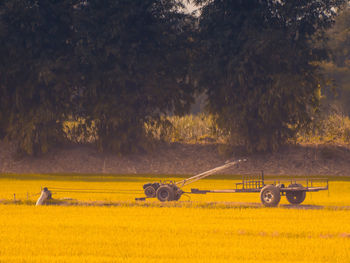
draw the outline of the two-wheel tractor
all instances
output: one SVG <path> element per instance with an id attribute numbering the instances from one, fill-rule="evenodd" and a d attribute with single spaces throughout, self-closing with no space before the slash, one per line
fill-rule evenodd
<path id="1" fill-rule="evenodd" d="M 164 183 L 166 184 L 158 183 L 148 184 L 144 185 L 144 192 L 147 198 L 151 198 L 156 197 L 159 201 L 163 202 L 170 201 L 175 201 L 179 200 L 183 192 L 177 185 L 171 182 L 172 183 Z"/>

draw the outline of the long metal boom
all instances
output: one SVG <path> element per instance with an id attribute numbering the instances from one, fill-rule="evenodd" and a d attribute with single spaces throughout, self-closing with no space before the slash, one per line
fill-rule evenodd
<path id="1" fill-rule="evenodd" d="M 181 187 L 195 182 L 199 180 L 209 176 L 216 173 L 217 172 L 228 168 L 237 164 L 241 162 L 246 161 L 246 159 L 241 160 L 241 159 L 234 161 L 207 171 L 204 172 L 183 180 L 175 183 L 177 185 L 181 185 Z"/>

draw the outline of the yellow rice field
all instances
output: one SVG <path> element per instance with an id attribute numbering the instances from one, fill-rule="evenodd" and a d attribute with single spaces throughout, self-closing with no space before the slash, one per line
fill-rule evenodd
<path id="1" fill-rule="evenodd" d="M 17 175 L 1 175 L 0 183 L 0 262 L 350 262 L 350 180 L 330 181 L 330 191 L 309 194 L 300 209 L 289 206 L 283 196 L 279 208 L 263 208 L 260 204 L 258 194 L 220 194 L 183 196 L 180 202 L 162 205 L 158 201 L 134 202 L 133 197 L 143 195 L 140 191 L 144 182 L 161 179 L 148 176 L 113 176 Z M 97 200 L 102 201 L 93 206 L 86 205 L 72 206 L 47 206 L 37 207 L 33 205 L 41 186 L 54 188 L 95 189 L 95 193 L 57 192 L 53 194 L 54 199 L 71 198 L 90 203 Z M 197 188 L 218 189 L 233 187 L 238 180 L 222 176 L 197 182 L 192 186 Z M 15 192 L 17 203 L 13 202 Z M 103 192 L 109 191 L 114 193 L 96 193 Z"/>

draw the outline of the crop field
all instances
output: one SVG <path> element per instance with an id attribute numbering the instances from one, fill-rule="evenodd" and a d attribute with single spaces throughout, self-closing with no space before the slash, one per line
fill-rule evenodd
<path id="1" fill-rule="evenodd" d="M 133 198 L 142 196 L 142 183 L 163 179 L 162 177 L 130 175 L 109 176 L 85 175 L 0 175 L 0 262 L 350 262 L 350 180 L 346 178 L 330 181 L 330 191 L 307 194 L 305 202 L 300 207 L 290 206 L 283 196 L 279 208 L 263 208 L 260 203 L 258 194 L 251 193 L 192 195 L 182 196 L 179 202 L 161 203 L 155 200 L 148 200 L 144 202 L 135 202 Z M 192 187 L 204 189 L 223 189 L 234 188 L 240 177 L 235 176 L 213 176 L 212 179 L 205 179 L 194 183 Z M 71 204 L 35 207 L 34 205 L 41 187 L 52 189 L 54 199 L 63 199 L 72 198 L 76 205 Z M 179 177 L 170 179 L 179 181 Z"/>

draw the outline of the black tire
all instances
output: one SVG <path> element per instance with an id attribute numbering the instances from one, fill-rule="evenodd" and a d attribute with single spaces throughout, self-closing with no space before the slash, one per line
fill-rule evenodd
<path id="1" fill-rule="evenodd" d="M 153 186 L 149 186 L 144 189 L 144 194 L 145 192 L 146 197 L 151 198 L 157 197 L 156 196 L 156 191 L 154 187 Z"/>
<path id="2" fill-rule="evenodd" d="M 179 189 L 175 192 L 174 196 L 174 200 L 177 201 L 180 199 L 183 193 L 184 192 L 180 189 Z"/>
<path id="3" fill-rule="evenodd" d="M 290 192 L 286 192 L 286 197 L 289 203 L 295 205 L 301 204 L 305 199 L 306 197 L 306 191 L 292 191 Z M 302 185 L 300 184 L 292 184 L 288 186 L 291 187 L 302 187 Z"/>
<path id="4" fill-rule="evenodd" d="M 280 189 L 273 185 L 266 185 L 260 192 L 260 198 L 263 205 L 267 207 L 275 207 L 279 204 L 281 197 L 280 193 Z"/>
<path id="5" fill-rule="evenodd" d="M 157 190 L 156 195 L 159 201 L 163 202 L 168 201 L 173 201 L 174 199 L 174 192 L 172 188 L 167 185 L 162 185 L 164 186 L 160 186 Z"/>

